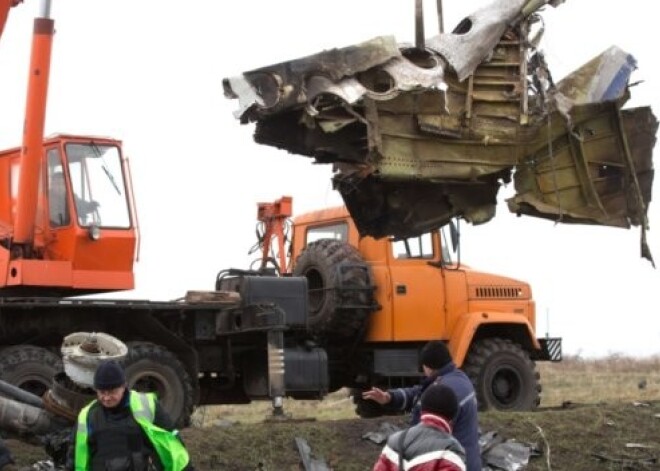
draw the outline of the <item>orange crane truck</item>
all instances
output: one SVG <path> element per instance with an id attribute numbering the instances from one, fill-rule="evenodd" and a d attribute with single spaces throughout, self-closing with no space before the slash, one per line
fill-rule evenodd
<path id="1" fill-rule="evenodd" d="M 292 198 L 284 197 L 274 202 L 259 204 L 258 217 L 262 224 L 260 273 L 265 273 L 270 265 L 287 276 L 301 276 L 307 279 L 309 294 L 308 330 L 328 354 L 330 390 L 345 386 L 360 388 L 376 385 L 392 387 L 410 385 L 420 378 L 419 351 L 426 341 L 439 339 L 447 341 L 456 363 L 464 369 L 474 383 L 481 409 L 530 410 L 539 405 L 541 388 L 534 361 L 559 361 L 561 357 L 561 338 L 537 338 L 534 302 L 529 284 L 502 276 L 477 271 L 451 258 L 452 251 L 445 235 L 452 226 L 405 239 L 361 237 L 346 207 L 330 208 L 301 215 L 293 219 L 288 231 L 283 223 L 291 214 Z M 360 395 L 354 395 L 359 414 L 367 415 L 373 412 L 373 401 L 361 402 Z M 289 249 L 283 246 L 287 231 L 291 235 Z M 282 257 L 286 251 L 289 255 L 289 262 Z"/>
<path id="2" fill-rule="evenodd" d="M 43 138 L 54 23 L 50 16 L 50 0 L 42 0 L 40 15 L 35 20 L 22 145 L 0 152 L 0 361 L 0 379 L 42 396 L 61 369 L 60 346 L 70 332 L 105 332 L 126 342 L 130 348 L 125 363 L 129 385 L 137 389 L 157 392 L 166 410 L 182 426 L 188 422 L 195 405 L 245 403 L 255 399 L 270 399 L 279 411 L 284 397 L 317 398 L 336 388 L 411 382 L 418 373 L 417 357 L 421 343 L 432 338 L 447 339 L 458 362 L 468 371 L 479 388 L 483 405 L 506 409 L 532 408 L 538 404 L 538 383 L 532 360 L 556 359 L 560 343 L 537 341 L 534 329 L 534 306 L 528 284 L 475 272 L 451 262 L 442 250 L 440 232 L 395 242 L 358 238 L 347 213 L 335 211 L 297 219 L 293 254 L 298 256 L 291 276 L 265 276 L 263 271 L 222 270 L 216 280 L 219 291 L 191 292 L 178 301 L 75 298 L 82 294 L 95 294 L 132 289 L 138 229 L 129 169 L 119 140 L 89 136 L 63 135 Z M 0 33 L 11 10 L 19 1 L 0 0 Z M 78 403 L 48 404 L 57 413 Z M 280 210 L 261 217 L 281 216 Z"/>
<path id="3" fill-rule="evenodd" d="M 209 299 L 190 298 L 171 302 L 128 300 L 78 299 L 72 296 L 133 289 L 134 283 L 133 268 L 138 230 L 129 169 L 119 140 L 90 136 L 60 135 L 43 138 L 54 27 L 49 0 L 42 0 L 39 16 L 35 18 L 22 145 L 0 152 L 0 361 L 0 378 L 41 397 L 62 367 L 59 349 L 65 336 L 75 331 L 106 332 L 127 342 L 130 348 L 125 364 L 129 383 L 133 388 L 157 392 L 165 408 L 179 424 L 186 424 L 196 404 L 246 403 L 255 398 L 273 398 L 278 405 L 284 395 L 325 394 L 327 386 L 305 375 L 293 377 L 282 368 L 294 371 L 319 363 L 320 351 L 297 344 L 285 345 L 284 334 L 287 329 L 301 330 L 305 324 L 307 294 L 303 277 L 252 282 L 243 301 L 230 293 Z M 287 304 L 286 322 L 277 297 L 263 303 L 259 291 L 273 288 L 285 298 L 297 298 L 297 304 Z M 0 34 L 3 30 L 12 8 L 21 2 L 14 0 L 0 0 Z M 55 413 L 75 403 L 72 398 L 69 404 L 52 405 Z"/>

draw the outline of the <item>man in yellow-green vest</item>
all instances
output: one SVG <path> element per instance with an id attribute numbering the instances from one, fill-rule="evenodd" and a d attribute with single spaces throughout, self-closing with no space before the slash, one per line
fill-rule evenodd
<path id="1" fill-rule="evenodd" d="M 97 398 L 79 412 L 73 443 L 66 469 L 78 471 L 195 471 L 188 454 L 170 418 L 162 408 L 153 394 L 139 393 L 128 389 L 124 370 L 118 362 L 110 360 L 100 364 L 95 373 L 94 382 Z"/>

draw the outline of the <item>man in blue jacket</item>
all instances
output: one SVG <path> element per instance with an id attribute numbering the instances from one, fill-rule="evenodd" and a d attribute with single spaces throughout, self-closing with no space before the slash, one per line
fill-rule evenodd
<path id="1" fill-rule="evenodd" d="M 421 354 L 421 363 L 425 377 L 420 384 L 407 388 L 383 390 L 375 387 L 363 393 L 362 398 L 372 400 L 393 410 L 411 411 L 411 426 L 420 422 L 420 399 L 423 392 L 432 384 L 437 383 L 445 385 L 451 388 L 457 397 L 459 405 L 459 409 L 454 422 L 453 434 L 466 451 L 466 457 L 467 471 L 482 471 L 479 441 L 479 430 L 476 395 L 472 383 L 465 373 L 457 368 L 445 343 L 441 341 L 430 341 L 423 347 Z"/>

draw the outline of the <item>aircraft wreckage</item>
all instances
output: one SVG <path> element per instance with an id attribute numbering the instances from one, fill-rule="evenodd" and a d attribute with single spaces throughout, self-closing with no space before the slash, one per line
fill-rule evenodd
<path id="1" fill-rule="evenodd" d="M 516 194 L 506 201 L 511 212 L 565 222 L 623 227 L 642 226 L 642 256 L 652 259 L 646 244 L 647 214 L 652 192 L 653 172 L 652 155 L 658 123 L 650 107 L 622 109 L 630 94 L 628 81 L 637 64 L 633 56 L 614 46 L 555 84 L 538 45 L 542 28 L 541 8 L 549 3 L 556 7 L 561 1 L 535 0 L 498 0 L 466 17 L 451 32 L 426 39 L 418 37 L 415 45 L 398 44 L 392 36 L 380 36 L 367 42 L 249 71 L 222 81 L 226 97 L 240 101 L 235 115 L 242 124 L 256 122 L 254 141 L 313 158 L 318 163 L 333 163 L 333 187 L 339 191 L 362 236 L 411 237 L 448 223 L 455 216 L 477 225 L 494 218 L 499 187 L 513 179 Z"/>

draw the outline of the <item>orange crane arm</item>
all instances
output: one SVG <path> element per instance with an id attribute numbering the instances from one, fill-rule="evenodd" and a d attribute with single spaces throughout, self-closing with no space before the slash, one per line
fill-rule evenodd
<path id="1" fill-rule="evenodd" d="M 33 242 L 35 218 L 37 207 L 44 130 L 52 44 L 54 32 L 54 22 L 50 17 L 50 0 L 42 0 L 40 15 L 35 18 L 25 113 L 25 117 L 23 133 L 23 142 L 20 158 L 20 169 L 16 217 L 14 231 L 14 244 L 27 245 Z"/>
<path id="2" fill-rule="evenodd" d="M 284 196 L 274 202 L 270 203 L 258 203 L 258 212 L 257 217 L 258 221 L 264 225 L 264 233 L 262 243 L 262 256 L 260 269 L 264 270 L 270 257 L 271 243 L 276 237 L 278 246 L 279 270 L 283 273 L 287 271 L 287 266 L 285 249 L 284 245 L 285 233 L 285 226 L 286 220 L 292 215 L 292 197 Z"/>

